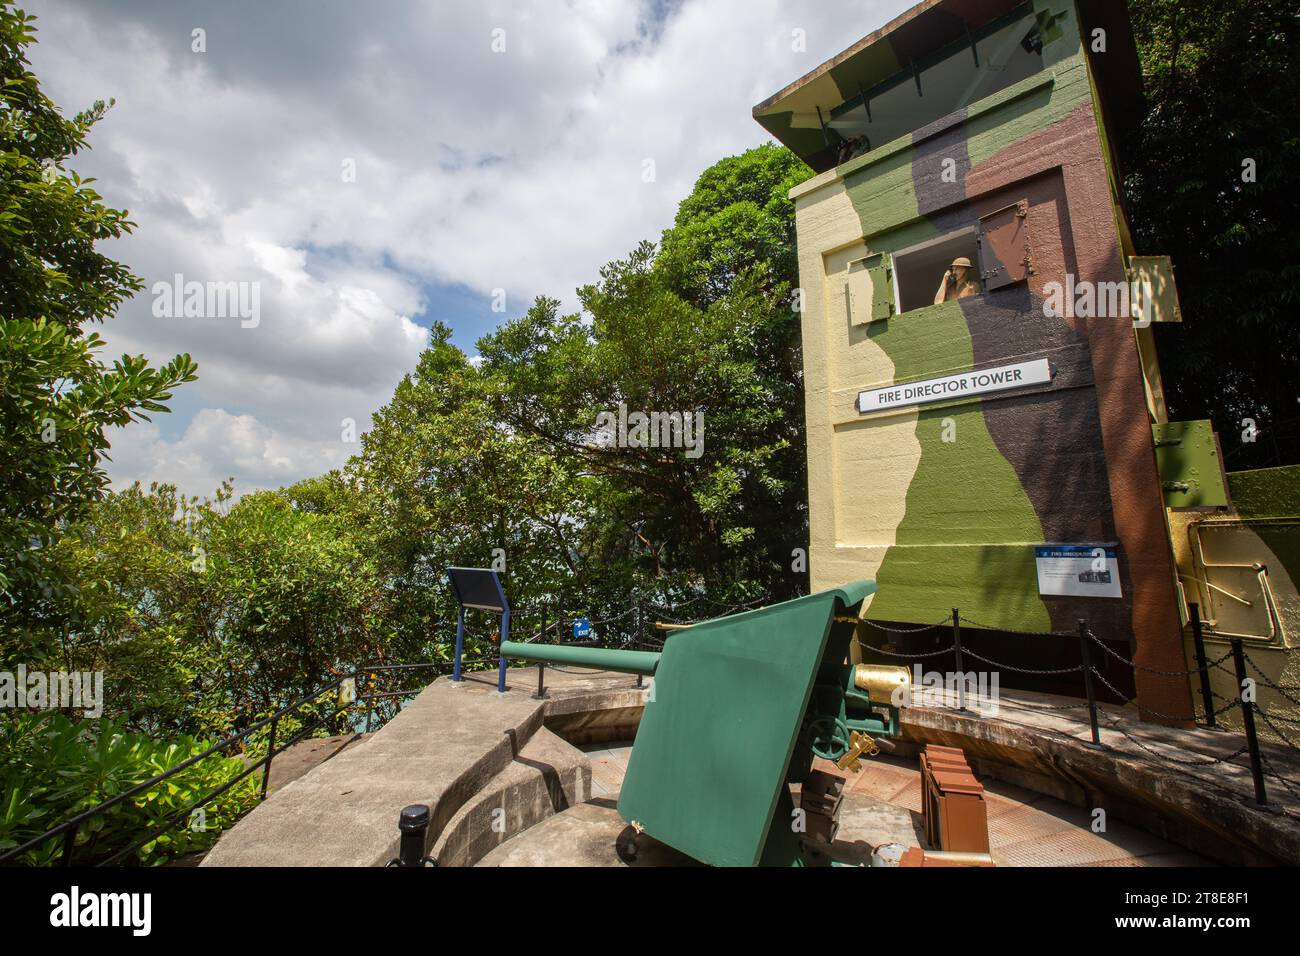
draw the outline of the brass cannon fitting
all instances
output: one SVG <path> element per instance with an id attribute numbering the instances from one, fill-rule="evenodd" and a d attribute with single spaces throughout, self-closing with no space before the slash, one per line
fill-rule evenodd
<path id="1" fill-rule="evenodd" d="M 853 681 L 855 688 L 866 692 L 874 705 L 889 705 L 894 699 L 894 692 L 900 688 L 904 690 L 904 696 L 911 688 L 911 674 L 907 668 L 899 666 L 868 664 L 861 663 L 854 666 Z"/>

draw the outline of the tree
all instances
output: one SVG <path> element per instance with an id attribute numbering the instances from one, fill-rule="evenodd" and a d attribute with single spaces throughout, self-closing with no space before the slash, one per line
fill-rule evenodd
<path id="1" fill-rule="evenodd" d="M 125 212 L 105 206 L 95 189 L 64 164 L 84 146 L 89 132 L 109 108 L 101 102 L 67 120 L 41 91 L 24 52 L 35 39 L 34 18 L 0 0 L 0 440 L 0 495 L 6 504 L 0 515 L 0 634 L 54 624 L 74 613 L 77 588 L 47 551 L 62 527 L 103 494 L 108 479 L 101 465 L 109 444 L 105 430 L 163 411 L 174 387 L 195 378 L 195 365 L 187 354 L 153 369 L 142 356 L 124 356 L 109 365 L 97 355 L 105 343 L 86 326 L 101 322 L 144 286 L 127 268 L 96 251 L 96 243 L 133 230 Z"/>
<path id="2" fill-rule="evenodd" d="M 585 576 L 580 530 L 592 520 L 592 484 L 528 433 L 510 428 L 499 415 L 492 389 L 500 384 L 481 374 L 449 340 L 451 330 L 437 323 L 415 371 L 399 384 L 391 402 L 374 416 L 372 427 L 362 438 L 362 452 L 345 470 L 345 479 L 358 491 L 354 516 L 360 536 L 370 543 L 394 599 L 390 653 L 427 660 L 431 654 L 445 653 L 456 615 L 445 576 L 450 565 L 495 566 L 506 573 L 512 600 L 517 604 L 583 589 Z"/>
<path id="3" fill-rule="evenodd" d="M 599 282 L 579 290 L 582 314 L 561 315 L 555 300 L 539 299 L 529 313 L 479 341 L 484 373 L 494 384 L 496 412 L 514 433 L 531 436 L 569 468 L 592 477 L 599 499 L 598 518 L 582 530 L 595 554 L 632 561 L 637 588 L 666 596 L 704 590 L 726 599 L 797 593 L 805 579 L 790 570 L 790 551 L 806 544 L 805 468 L 798 316 L 792 296 L 796 269 L 790 187 L 811 173 L 786 151 L 765 145 L 706 169 L 657 249 L 647 242 L 601 270 Z M 631 441 L 600 441 L 596 426 L 622 409 L 703 419 L 701 454 Z"/>
<path id="4" fill-rule="evenodd" d="M 1300 413 L 1294 384 L 1300 380 L 1300 340 L 1293 315 L 1300 296 L 1300 192 L 1292 181 L 1300 156 L 1293 106 L 1300 100 L 1300 25 L 1290 0 L 1258 0 L 1246 12 L 1209 0 L 1147 0 L 1132 5 L 1131 14 L 1143 67 L 1148 106 L 1139 134 L 1130 142 L 1126 188 L 1138 250 L 1170 254 L 1175 267 L 1184 323 L 1157 330 L 1171 418 L 1212 418 L 1231 469 L 1300 462 Z M 1242 441 L 1250 418 L 1260 430 L 1257 441 Z"/>
<path id="5" fill-rule="evenodd" d="M 232 485 L 225 483 L 211 500 L 183 497 L 170 485 L 134 486 L 105 496 L 66 528 L 49 550 L 80 588 L 77 626 L 60 630 L 57 652 L 42 659 L 51 670 L 105 672 L 105 714 L 132 730 L 155 734 L 226 735 L 318 688 L 332 676 L 375 660 L 390 642 L 390 597 L 381 582 L 374 555 L 345 510 L 300 507 L 295 496 L 320 489 L 323 479 L 310 479 L 306 489 L 255 492 L 233 503 Z M 12 670 L 18 662 L 40 660 L 38 650 L 12 641 L 0 656 L 0 669 Z"/>

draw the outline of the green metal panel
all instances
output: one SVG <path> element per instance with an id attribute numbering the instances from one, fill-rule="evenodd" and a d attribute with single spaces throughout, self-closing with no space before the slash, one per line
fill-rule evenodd
<path id="1" fill-rule="evenodd" d="M 887 256 L 882 256 L 880 264 L 869 270 L 872 283 L 871 321 L 876 321 L 888 318 L 894 312 L 892 281 L 891 259 Z"/>
<path id="2" fill-rule="evenodd" d="M 890 257 L 877 253 L 849 262 L 846 289 L 851 325 L 864 325 L 887 318 L 893 311 L 892 271 Z"/>
<path id="3" fill-rule="evenodd" d="M 1229 503 L 1228 491 L 1217 440 L 1210 420 L 1158 423 L 1152 425 L 1158 467 L 1166 504 L 1169 508 L 1197 508 L 1226 507 Z"/>
<path id="4" fill-rule="evenodd" d="M 815 679 L 824 662 L 838 664 L 845 659 L 855 625 L 832 620 L 875 591 L 874 582 L 863 582 L 704 623 L 669 637 L 657 670 L 653 694 L 645 709 L 618 803 L 623 819 L 640 824 L 652 837 L 709 864 L 749 866 L 758 863 L 787 863 L 798 859 L 797 840 L 790 827 L 791 802 L 786 780 Z"/>
<path id="5" fill-rule="evenodd" d="M 567 665 L 632 674 L 653 675 L 662 655 L 656 652 L 612 649 L 575 645 L 536 644 L 507 641 L 501 645 L 500 654 L 506 658 Z"/>

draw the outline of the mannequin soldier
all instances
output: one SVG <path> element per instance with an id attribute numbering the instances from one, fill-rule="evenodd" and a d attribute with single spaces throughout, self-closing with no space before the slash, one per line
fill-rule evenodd
<path id="1" fill-rule="evenodd" d="M 941 284 L 934 298 L 934 304 L 939 304 L 945 301 L 962 298 L 980 293 L 980 287 L 972 278 L 971 260 L 965 256 L 954 259 L 949 269 L 945 271 Z"/>

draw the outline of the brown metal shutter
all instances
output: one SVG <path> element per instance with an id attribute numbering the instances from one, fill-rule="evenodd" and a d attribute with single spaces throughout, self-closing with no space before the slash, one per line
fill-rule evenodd
<path id="1" fill-rule="evenodd" d="M 992 291 L 1027 279 L 1032 270 L 1027 219 L 1028 202 L 1021 201 L 980 218 L 980 269 L 986 291 Z"/>

